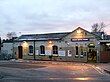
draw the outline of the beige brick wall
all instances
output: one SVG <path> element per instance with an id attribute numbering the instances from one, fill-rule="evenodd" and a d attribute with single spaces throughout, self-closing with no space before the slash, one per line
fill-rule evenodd
<path id="1" fill-rule="evenodd" d="M 82 34 L 78 35 L 76 31 L 72 31 L 74 32 L 70 34 L 62 39 L 62 41 L 52 41 L 51 45 L 50 43 L 49 45 L 49 41 L 36 41 L 35 43 L 35 50 L 38 50 L 39 51 L 38 54 L 35 55 L 40 55 L 40 46 L 43 45 L 45 46 L 45 50 L 51 50 L 52 52 L 52 46 L 54 45 L 58 46 L 58 50 L 61 51 L 65 51 L 65 56 L 63 57 L 59 57 L 63 60 L 70 61 L 79 61 L 86 62 L 87 60 L 87 54 L 82 58 L 80 56 L 81 51 L 80 47 L 82 44 L 83 48 L 83 51 L 87 53 L 88 52 L 88 44 L 91 43 L 95 43 L 93 44 L 97 45 L 97 39 L 96 41 L 95 36 L 83 30 L 81 30 Z M 32 59 L 32 56 L 27 55 L 29 54 L 29 50 L 28 47 L 24 50 L 23 51 L 23 58 L 26 59 Z M 91 38 L 90 41 L 86 41 L 72 42 L 71 39 L 73 38 Z M 14 48 L 15 50 L 17 56 L 19 54 L 17 54 L 18 52 L 17 47 L 23 44 L 23 42 L 17 42 L 14 44 Z M 76 53 L 75 45 L 76 47 L 76 44 L 79 48 L 79 52 L 78 50 L 79 54 L 78 53 L 79 57 L 77 58 L 75 57 Z M 28 46 L 31 45 L 33 46 L 34 44 L 31 40 L 31 42 L 29 42 L 27 40 Z M 72 51 L 71 52 L 71 56 L 68 56 L 68 50 Z M 49 56 L 44 57 L 46 56 L 41 56 L 45 58 Z"/>

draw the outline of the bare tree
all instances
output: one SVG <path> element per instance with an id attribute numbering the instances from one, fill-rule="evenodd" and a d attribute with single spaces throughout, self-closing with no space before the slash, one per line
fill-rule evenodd
<path id="1" fill-rule="evenodd" d="M 92 25 L 92 32 L 104 32 L 104 28 L 105 26 L 104 22 L 100 22 L 102 23 L 96 23 Z"/>
<path id="2" fill-rule="evenodd" d="M 17 37 L 17 36 L 16 32 L 8 32 L 6 35 L 8 39 L 12 39 L 13 37 Z"/>

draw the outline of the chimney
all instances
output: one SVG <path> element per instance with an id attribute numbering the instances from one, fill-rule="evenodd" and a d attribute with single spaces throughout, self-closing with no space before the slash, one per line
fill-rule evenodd
<path id="1" fill-rule="evenodd" d="M 102 39 L 104 39 L 104 33 L 102 33 L 101 36 Z"/>

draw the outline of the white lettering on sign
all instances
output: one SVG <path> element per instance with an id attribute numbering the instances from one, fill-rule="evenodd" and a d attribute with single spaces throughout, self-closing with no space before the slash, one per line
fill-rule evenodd
<path id="1" fill-rule="evenodd" d="M 73 38 L 70 40 L 74 42 L 77 41 L 89 41 L 89 38 L 83 38 L 75 39 L 77 38 Z"/>

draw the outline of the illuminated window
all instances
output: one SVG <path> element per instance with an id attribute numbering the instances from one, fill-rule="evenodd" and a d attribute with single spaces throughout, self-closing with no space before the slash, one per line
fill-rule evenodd
<path id="1" fill-rule="evenodd" d="M 40 54 L 45 54 L 45 46 L 41 45 L 40 48 Z"/>
<path id="2" fill-rule="evenodd" d="M 54 45 L 53 47 L 52 45 L 53 53 L 54 54 L 58 54 L 58 47 Z"/>
<path id="3" fill-rule="evenodd" d="M 29 47 L 29 53 L 33 53 L 33 46 L 31 44 Z"/>

